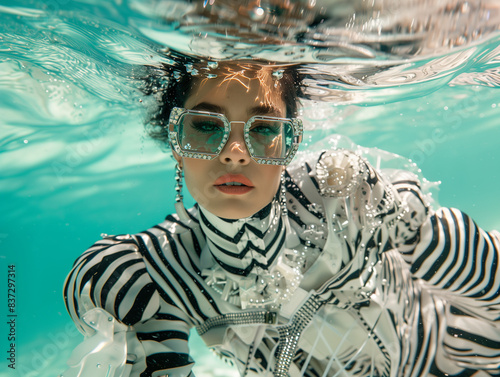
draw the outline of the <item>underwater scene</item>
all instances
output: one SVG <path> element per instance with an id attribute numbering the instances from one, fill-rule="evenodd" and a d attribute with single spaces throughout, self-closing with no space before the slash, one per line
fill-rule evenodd
<path id="1" fill-rule="evenodd" d="M 0 7 L 0 221 L 1 343 L 0 376 L 44 377 L 61 375 L 74 347 L 83 340 L 66 311 L 61 288 L 76 258 L 104 234 L 137 233 L 158 223 L 175 211 L 175 162 L 167 146 L 158 144 L 148 136 L 145 125 L 160 105 L 155 95 L 162 87 L 155 87 L 151 95 L 145 87 L 155 67 L 203 59 L 207 61 L 206 72 L 223 60 L 258 60 L 297 65 L 304 78 L 305 91 L 300 115 L 306 131 L 298 153 L 338 146 L 378 148 L 387 152 L 387 157 L 423 176 L 434 189 L 434 200 L 443 206 L 458 208 L 472 217 L 485 230 L 500 229 L 500 151 L 500 5 L 497 1 L 423 0 L 372 0 L 205 1 L 115 0 L 1 0 Z M 196 377 L 237 376 L 239 372 L 210 353 L 194 332 L 190 339 Z M 184 190 L 186 208 L 195 203 Z M 206 74 L 188 69 L 191 75 Z"/>

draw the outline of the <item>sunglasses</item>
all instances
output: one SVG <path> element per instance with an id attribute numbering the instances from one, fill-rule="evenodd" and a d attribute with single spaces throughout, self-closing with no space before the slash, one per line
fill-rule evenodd
<path id="1" fill-rule="evenodd" d="M 267 116 L 253 116 L 247 122 L 237 121 L 229 122 L 225 115 L 204 111 L 190 110 L 175 107 L 172 111 L 169 118 L 169 138 L 173 150 L 182 157 L 194 158 L 211 160 L 217 157 L 223 149 L 229 137 L 232 124 L 238 123 L 244 125 L 243 131 L 246 146 L 252 159 L 259 164 L 288 165 L 295 155 L 302 139 L 303 129 L 302 120 L 294 118 L 290 119 Z"/>

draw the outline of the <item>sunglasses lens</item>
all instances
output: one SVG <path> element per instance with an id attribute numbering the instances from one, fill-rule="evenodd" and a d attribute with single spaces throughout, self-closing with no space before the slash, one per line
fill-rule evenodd
<path id="1" fill-rule="evenodd" d="M 253 156 L 257 158 L 263 158 L 282 159 L 286 158 L 292 146 L 293 140 L 293 128 L 290 122 L 278 120 L 260 119 L 255 119 L 252 123 L 249 129 L 249 140 L 250 144 L 253 149 Z"/>
<path id="2" fill-rule="evenodd" d="M 182 115 L 179 121 L 178 131 L 180 146 L 184 151 L 188 151 L 211 154 L 217 154 L 217 151 L 223 140 L 225 128 L 222 120 L 214 116 L 188 113 Z"/>

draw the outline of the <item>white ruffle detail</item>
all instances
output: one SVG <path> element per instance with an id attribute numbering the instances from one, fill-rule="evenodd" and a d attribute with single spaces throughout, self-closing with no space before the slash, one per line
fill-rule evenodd
<path id="1" fill-rule="evenodd" d="M 130 374 L 130 366 L 126 365 L 127 357 L 127 346 L 126 335 L 128 327 L 118 321 L 106 311 L 100 308 L 94 308 L 86 313 L 82 318 L 85 323 L 94 331 L 89 331 L 84 341 L 76 347 L 67 363 L 69 367 L 61 376 L 64 377 L 128 377 Z"/>

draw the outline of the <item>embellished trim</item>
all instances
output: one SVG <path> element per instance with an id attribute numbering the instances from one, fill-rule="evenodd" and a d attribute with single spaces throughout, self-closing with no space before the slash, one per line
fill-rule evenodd
<path id="1" fill-rule="evenodd" d="M 269 311 L 258 311 L 253 312 L 224 314 L 219 316 L 210 318 L 195 328 L 200 336 L 202 336 L 210 330 L 217 327 L 236 325 L 253 324 L 277 324 L 277 313 Z"/>
<path id="2" fill-rule="evenodd" d="M 319 309 L 324 305 L 324 301 L 319 301 L 316 296 L 311 296 L 297 312 L 292 318 L 291 323 L 282 326 L 278 326 L 279 340 L 279 345 L 276 357 L 276 367 L 274 373 L 274 377 L 289 377 L 288 373 L 292 360 L 295 355 L 298 342 L 303 332 Z"/>

